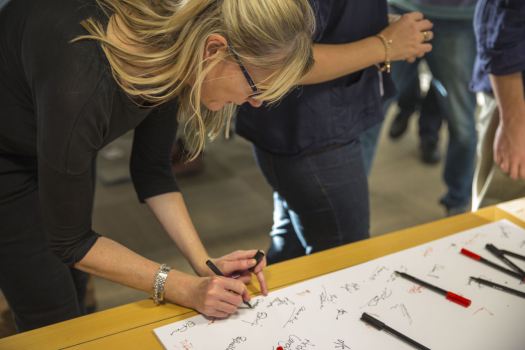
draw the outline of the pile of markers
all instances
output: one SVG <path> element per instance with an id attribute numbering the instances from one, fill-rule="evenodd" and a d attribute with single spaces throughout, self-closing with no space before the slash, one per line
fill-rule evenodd
<path id="1" fill-rule="evenodd" d="M 507 267 L 502 266 L 464 248 L 459 252 L 463 255 L 520 280 L 521 282 L 525 282 L 525 271 L 511 261 L 506 257 L 511 257 L 525 261 L 525 256 L 505 250 L 499 249 L 494 245 L 489 243 L 484 247 L 493 255 L 504 263 Z M 471 300 L 445 289 L 436 286 L 403 272 L 395 271 L 398 276 L 411 281 L 442 295 L 450 301 L 465 307 L 470 307 Z M 363 313 L 360 319 L 378 330 L 383 330 L 412 346 L 419 349 L 429 350 L 429 348 L 421 344 L 404 334 L 390 327 L 367 313 Z M 510 288 L 484 279 L 471 276 L 470 279 L 476 282 L 506 293 L 525 298 L 525 292 Z"/>

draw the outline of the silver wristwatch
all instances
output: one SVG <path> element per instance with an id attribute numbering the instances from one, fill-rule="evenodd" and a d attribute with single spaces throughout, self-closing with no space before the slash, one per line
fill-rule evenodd
<path id="1" fill-rule="evenodd" d="M 155 276 L 153 287 L 153 300 L 156 305 L 158 305 L 164 302 L 165 286 L 166 281 L 168 276 L 168 274 L 171 269 L 167 264 L 161 264 Z"/>

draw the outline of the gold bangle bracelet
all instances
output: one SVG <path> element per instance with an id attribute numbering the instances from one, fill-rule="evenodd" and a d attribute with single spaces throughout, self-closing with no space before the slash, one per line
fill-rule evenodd
<path id="1" fill-rule="evenodd" d="M 385 49 L 385 59 L 383 64 L 381 65 L 377 65 L 379 70 L 382 72 L 390 73 L 391 72 L 391 68 L 390 53 L 392 41 L 391 39 L 387 39 L 384 35 L 380 34 L 376 34 L 375 36 L 381 40 Z"/>

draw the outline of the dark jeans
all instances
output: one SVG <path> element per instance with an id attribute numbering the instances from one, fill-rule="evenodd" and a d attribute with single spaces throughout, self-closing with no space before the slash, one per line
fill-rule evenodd
<path id="1" fill-rule="evenodd" d="M 446 97 L 446 92 L 440 82 L 433 79 L 431 83 L 427 94 L 423 98 L 421 95 L 418 65 L 414 64 L 408 66 L 404 72 L 405 76 L 400 76 L 396 68 L 399 63 L 397 62 L 393 64 L 392 73 L 392 77 L 396 85 L 398 91 L 397 102 L 401 112 L 408 116 L 412 114 L 416 109 L 420 109 L 419 126 L 419 134 L 421 142 L 437 143 L 439 139 L 439 133 L 443 120 L 446 116 L 442 106 L 447 102 L 442 100 Z"/>
<path id="2" fill-rule="evenodd" d="M 48 249 L 48 242 L 40 220 L 35 158 L 11 157 L 0 155 L 0 288 L 4 294 L 14 315 L 18 330 L 25 331 L 76 317 L 85 313 L 83 305 L 88 275 L 65 265 Z"/>
<path id="3" fill-rule="evenodd" d="M 270 264 L 312 253 L 344 244 L 364 239 L 369 237 L 369 211 L 368 188 L 359 142 L 355 141 L 346 145 L 314 154 L 298 157 L 276 156 L 255 147 L 256 159 L 264 175 L 274 191 L 274 213 L 272 230 L 270 234 L 272 239 L 267 258 Z"/>
<path id="4" fill-rule="evenodd" d="M 476 104 L 475 95 L 469 89 L 476 51 L 472 20 L 446 20 L 429 18 L 434 24 L 435 37 L 432 41 L 433 50 L 424 57 L 435 80 L 440 82 L 446 92 L 446 97 L 440 100 L 444 101 L 442 109 L 446 115 L 449 134 L 449 138 L 443 176 L 447 191 L 440 201 L 447 209 L 467 207 L 470 201 L 477 140 L 474 117 Z M 371 167 L 380 130 L 380 126 L 376 126 L 363 133 L 360 140 L 366 146 L 363 153 L 367 167 Z M 393 68 L 393 73 L 402 77 L 407 75 L 407 71 L 412 69 L 412 64 L 405 62 L 397 62 Z"/>

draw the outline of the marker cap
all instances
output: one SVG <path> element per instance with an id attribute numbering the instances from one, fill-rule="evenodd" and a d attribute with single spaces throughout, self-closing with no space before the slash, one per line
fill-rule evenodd
<path id="1" fill-rule="evenodd" d="M 471 300 L 468 299 L 456 294 L 451 292 L 447 292 L 446 297 L 448 300 L 458 304 L 465 307 L 469 307 L 471 304 Z"/>

